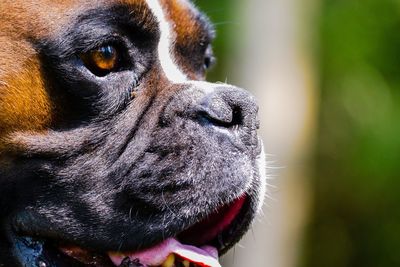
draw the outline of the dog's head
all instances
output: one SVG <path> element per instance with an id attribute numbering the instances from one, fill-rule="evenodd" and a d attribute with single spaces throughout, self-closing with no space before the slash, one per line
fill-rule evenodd
<path id="1" fill-rule="evenodd" d="M 223 83 L 205 83 L 205 73 L 213 60 L 211 45 L 213 30 L 207 19 L 185 0 L 1 0 L 0 11 L 0 266 L 119 266 L 159 266 L 171 254 L 190 261 L 202 265 L 217 266 L 215 252 L 224 253 L 244 234 L 259 208 L 264 192 L 262 146 L 257 134 L 257 107 L 253 97 L 243 90 Z"/>

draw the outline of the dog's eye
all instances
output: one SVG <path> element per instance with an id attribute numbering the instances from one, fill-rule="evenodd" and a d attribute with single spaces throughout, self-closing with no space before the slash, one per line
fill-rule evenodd
<path id="1" fill-rule="evenodd" d="M 206 56 L 204 60 L 204 69 L 208 70 L 209 69 L 213 66 L 214 60 L 214 58 L 212 57 Z"/>
<path id="2" fill-rule="evenodd" d="M 209 44 L 206 50 L 204 55 L 204 59 L 203 66 L 204 70 L 208 70 L 209 69 L 213 66 L 215 62 L 215 58 L 213 52 L 211 44 L 210 46 Z"/>
<path id="3" fill-rule="evenodd" d="M 118 68 L 119 54 L 117 50 L 114 46 L 110 45 L 105 45 L 82 54 L 81 58 L 87 68 L 94 74 L 98 76 L 104 76 Z"/>

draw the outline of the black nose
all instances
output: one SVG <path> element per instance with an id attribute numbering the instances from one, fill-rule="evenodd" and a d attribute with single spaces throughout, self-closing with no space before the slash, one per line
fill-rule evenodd
<path id="1" fill-rule="evenodd" d="M 174 122 L 182 123 L 183 128 L 186 120 L 191 120 L 195 121 L 200 125 L 210 131 L 209 133 L 218 132 L 223 135 L 228 135 L 234 139 L 239 138 L 247 145 L 253 146 L 258 143 L 257 130 L 259 125 L 257 117 L 258 107 L 253 96 L 245 90 L 225 84 L 215 84 L 204 82 L 192 82 L 185 84 L 179 84 L 173 86 L 179 86 L 180 90 L 171 97 L 160 117 L 160 124 L 167 126 Z"/>
<path id="2" fill-rule="evenodd" d="M 203 98 L 200 99 L 197 111 L 199 119 L 206 121 L 215 126 L 235 129 L 242 127 L 250 131 L 255 130 L 258 126 L 258 122 L 257 117 L 258 107 L 254 98 L 247 92 L 242 89 L 229 86 L 217 86 L 212 91 L 205 94 Z"/>

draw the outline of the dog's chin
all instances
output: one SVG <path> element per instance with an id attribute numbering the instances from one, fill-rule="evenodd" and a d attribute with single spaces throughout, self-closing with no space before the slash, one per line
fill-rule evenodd
<path id="1" fill-rule="evenodd" d="M 117 247 L 112 251 L 99 251 L 91 249 L 89 244 L 84 247 L 80 247 L 68 241 L 50 239 L 32 235 L 13 235 L 15 254 L 20 266 L 39 266 L 43 267 L 86 266 L 108 267 L 117 266 L 160 266 L 164 267 L 181 266 L 220 266 L 218 262 L 218 256 L 224 253 L 236 243 L 247 230 L 255 214 L 256 201 L 250 194 L 245 194 L 230 203 L 218 208 L 205 218 L 199 218 L 196 223 L 177 233 L 157 242 L 151 246 L 145 248 L 122 251 Z"/>

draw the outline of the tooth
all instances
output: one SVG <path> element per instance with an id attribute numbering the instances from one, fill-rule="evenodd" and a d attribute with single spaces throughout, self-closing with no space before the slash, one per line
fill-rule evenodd
<path id="1" fill-rule="evenodd" d="M 164 262 L 161 267 L 174 267 L 175 260 L 175 256 L 174 254 L 170 254 Z"/>
<path id="2" fill-rule="evenodd" d="M 188 260 L 184 260 L 182 263 L 184 267 L 190 267 L 190 262 Z"/>

